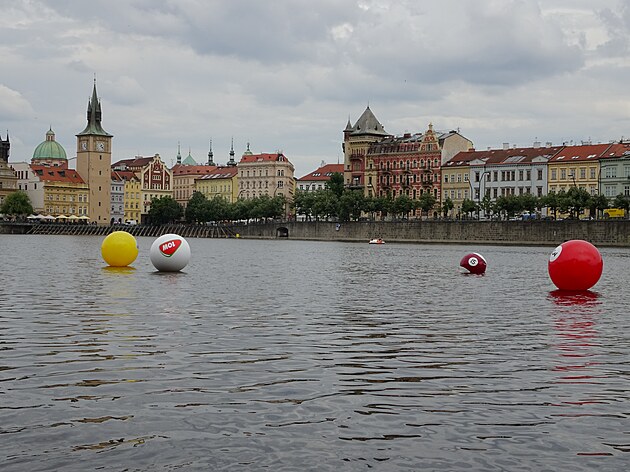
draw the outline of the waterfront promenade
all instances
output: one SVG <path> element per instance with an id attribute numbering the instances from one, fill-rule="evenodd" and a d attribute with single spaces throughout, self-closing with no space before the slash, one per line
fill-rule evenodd
<path id="1" fill-rule="evenodd" d="M 176 224 L 158 226 L 142 225 L 132 226 L 120 225 L 106 226 L 67 224 L 4 223 L 0 225 L 0 233 L 68 235 L 106 235 L 114 231 L 123 230 L 135 236 L 157 237 L 167 233 L 174 233 L 189 238 L 291 239 L 298 240 L 363 242 L 379 236 L 387 242 L 420 243 L 467 243 L 513 245 L 556 245 L 566 240 L 583 239 L 599 246 L 630 247 L 630 220 L 605 220 L 583 221 L 572 220 L 554 221 L 543 220 L 523 221 L 430 220 L 426 221 L 410 220 L 406 221 L 369 221 L 337 223 L 320 221 L 306 222 L 274 222 L 220 225 L 198 225 Z"/>

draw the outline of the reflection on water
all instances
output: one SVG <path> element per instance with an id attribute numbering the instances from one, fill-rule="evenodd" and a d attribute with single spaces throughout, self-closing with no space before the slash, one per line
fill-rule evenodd
<path id="1" fill-rule="evenodd" d="M 546 272 L 549 248 L 483 247 L 489 268 L 484 277 L 461 277 L 458 263 L 462 255 L 478 248 L 459 246 L 387 245 L 231 240 L 190 240 L 192 258 L 184 273 L 157 273 L 147 259 L 151 239 L 139 238 L 140 255 L 131 268 L 107 268 L 100 258 L 100 239 L 95 237 L 4 237 L 6 266 L 19 268 L 3 274 L 0 307 L 0 450 L 4 471 L 41 470 L 366 470 L 454 470 L 557 471 L 624 470 L 630 445 L 627 423 L 629 412 L 627 311 L 625 299 L 627 250 L 602 250 L 607 269 L 593 291 L 569 294 L 553 291 Z M 54 253 L 42 250 L 54 243 Z"/>

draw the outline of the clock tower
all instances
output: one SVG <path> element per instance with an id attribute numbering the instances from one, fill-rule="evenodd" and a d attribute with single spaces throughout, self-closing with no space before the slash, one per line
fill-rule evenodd
<path id="1" fill-rule="evenodd" d="M 87 125 L 83 131 L 77 135 L 77 171 L 89 187 L 88 215 L 92 222 L 99 224 L 109 224 L 110 220 L 111 194 L 111 144 L 113 136 L 105 131 L 101 125 L 101 104 L 97 97 L 96 80 L 94 80 L 93 92 L 87 108 Z"/>

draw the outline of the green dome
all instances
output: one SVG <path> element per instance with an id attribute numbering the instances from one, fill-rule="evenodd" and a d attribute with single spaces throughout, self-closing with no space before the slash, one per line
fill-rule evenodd
<path id="1" fill-rule="evenodd" d="M 66 152 L 63 147 L 55 141 L 55 134 L 50 128 L 46 135 L 46 140 L 38 145 L 35 149 L 33 155 L 33 159 L 54 159 L 67 160 Z"/>

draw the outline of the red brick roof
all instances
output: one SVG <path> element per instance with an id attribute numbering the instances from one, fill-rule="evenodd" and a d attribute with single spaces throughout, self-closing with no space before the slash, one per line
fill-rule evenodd
<path id="1" fill-rule="evenodd" d="M 626 157 L 630 157 L 630 143 L 616 143 L 611 145 L 608 149 L 605 150 L 601 157 L 602 158 L 613 158 Z"/>
<path id="2" fill-rule="evenodd" d="M 35 174 L 39 177 L 41 181 L 52 182 L 64 182 L 81 184 L 85 184 L 84 181 L 75 169 L 61 168 L 55 166 L 37 165 L 31 164 L 31 168 Z"/>
<path id="3" fill-rule="evenodd" d="M 580 162 L 596 160 L 604 155 L 611 144 L 596 144 L 590 145 L 567 146 L 557 153 L 548 163 L 553 163 Z"/>
<path id="4" fill-rule="evenodd" d="M 214 172 L 209 174 L 200 176 L 198 180 L 205 180 L 221 178 L 230 178 L 236 175 L 238 170 L 236 166 L 216 166 Z"/>
<path id="5" fill-rule="evenodd" d="M 177 164 L 171 169 L 174 175 L 198 175 L 211 174 L 216 170 L 217 166 L 199 165 L 185 165 Z"/>
<path id="6" fill-rule="evenodd" d="M 130 171 L 112 171 L 112 180 L 119 180 L 132 181 L 134 180 L 139 181 L 139 179 L 134 172 Z"/>
<path id="7" fill-rule="evenodd" d="M 298 181 L 326 181 L 330 180 L 331 174 L 336 172 L 343 174 L 344 170 L 344 164 L 327 164 L 298 179 Z"/>
<path id="8" fill-rule="evenodd" d="M 240 163 L 249 163 L 267 161 L 280 161 L 284 160 L 288 162 L 288 159 L 281 153 L 264 153 L 262 154 L 244 154 L 241 158 Z"/>
<path id="9" fill-rule="evenodd" d="M 448 168 L 465 165 L 470 165 L 471 161 L 480 160 L 484 162 L 484 165 L 495 165 L 504 164 L 509 165 L 521 163 L 525 164 L 530 163 L 537 157 L 544 157 L 550 159 L 563 149 L 563 146 L 554 146 L 550 147 L 536 147 L 518 148 L 498 149 L 462 151 L 457 154 L 443 165 L 442 168 Z"/>

